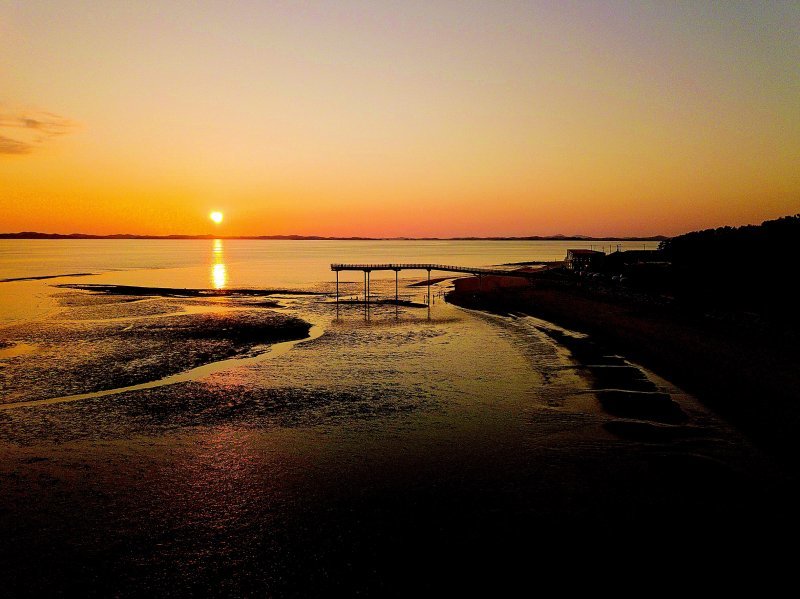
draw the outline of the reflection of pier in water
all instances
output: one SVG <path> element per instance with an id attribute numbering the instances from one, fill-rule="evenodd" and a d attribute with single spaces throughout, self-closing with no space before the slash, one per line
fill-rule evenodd
<path id="1" fill-rule="evenodd" d="M 479 277 L 479 284 L 484 275 L 504 276 L 528 278 L 532 278 L 550 267 L 543 264 L 541 268 L 534 270 L 516 270 L 488 267 L 476 267 L 421 263 L 395 263 L 373 264 L 354 264 L 334 263 L 330 265 L 332 271 L 336 272 L 336 302 L 338 311 L 339 297 L 339 271 L 364 271 L 364 304 L 366 309 L 370 302 L 370 275 L 372 271 L 395 271 L 395 302 L 396 310 L 399 303 L 398 278 L 400 270 L 427 270 L 427 305 L 430 313 L 431 297 L 431 286 L 430 277 L 431 271 L 451 272 L 476 275 Z"/>

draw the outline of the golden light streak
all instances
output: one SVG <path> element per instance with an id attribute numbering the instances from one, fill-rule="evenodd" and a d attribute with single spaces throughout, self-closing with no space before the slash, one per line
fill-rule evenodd
<path id="1" fill-rule="evenodd" d="M 227 283 L 227 271 L 225 263 L 224 265 L 223 243 L 221 239 L 215 239 L 213 243 L 212 252 L 212 264 L 210 276 L 210 280 L 211 284 L 214 289 L 224 289 Z"/>

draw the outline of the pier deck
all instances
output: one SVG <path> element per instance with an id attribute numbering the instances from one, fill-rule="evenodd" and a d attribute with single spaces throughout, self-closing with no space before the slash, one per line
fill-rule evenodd
<path id="1" fill-rule="evenodd" d="M 365 264 L 331 263 L 331 270 L 336 272 L 336 300 L 338 305 L 339 297 L 339 271 L 362 271 L 364 275 L 364 302 L 368 305 L 370 296 L 370 272 L 375 271 L 395 271 L 395 302 L 398 302 L 398 273 L 402 270 L 427 270 L 428 282 L 428 303 L 430 307 L 430 274 L 432 270 L 447 272 L 452 272 L 476 275 L 480 277 L 487 275 L 532 278 L 551 267 L 549 264 L 543 264 L 541 268 L 534 270 L 508 269 L 493 267 L 477 267 L 424 263 L 385 263 Z"/>
<path id="2" fill-rule="evenodd" d="M 331 265 L 331 271 L 361 271 L 368 272 L 378 270 L 391 270 L 398 272 L 401 270 L 417 270 L 453 272 L 480 275 L 487 275 L 510 276 L 527 277 L 533 275 L 535 271 L 518 271 L 500 268 L 459 266 L 439 264 L 419 263 L 395 263 L 373 264 L 353 264 L 335 263 Z"/>

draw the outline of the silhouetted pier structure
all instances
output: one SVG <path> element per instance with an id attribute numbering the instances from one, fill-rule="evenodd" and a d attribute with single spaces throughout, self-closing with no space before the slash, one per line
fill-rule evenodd
<path id="1" fill-rule="evenodd" d="M 532 278 L 547 268 L 546 266 L 536 270 L 511 270 L 500 268 L 459 266 L 439 264 L 415 263 L 356 264 L 332 263 L 330 269 L 336 273 L 336 301 L 338 306 L 339 298 L 339 271 L 364 271 L 364 302 L 366 306 L 369 302 L 370 294 L 370 272 L 375 271 L 395 271 L 395 305 L 399 303 L 398 284 L 398 275 L 401 270 L 427 270 L 427 303 L 430 307 L 430 291 L 431 287 L 430 278 L 431 271 L 451 272 L 476 275 L 480 278 L 486 275 Z"/>

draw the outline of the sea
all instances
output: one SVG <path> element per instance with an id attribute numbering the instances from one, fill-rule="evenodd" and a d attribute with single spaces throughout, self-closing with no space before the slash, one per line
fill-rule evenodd
<path id="1" fill-rule="evenodd" d="M 231 240 L 0 240 L 0 281 L 7 281 L 0 285 L 0 324 L 41 316 L 53 308 L 49 300 L 54 283 L 72 282 L 188 288 L 315 288 L 335 280 L 330 263 L 433 263 L 466 266 L 486 266 L 532 261 L 555 261 L 564 259 L 567 249 L 576 247 L 609 251 L 620 249 L 656 249 L 658 242 L 573 241 L 404 241 Z M 376 273 L 371 280 L 393 277 L 393 273 Z M 403 272 L 403 278 L 413 278 L 413 273 Z M 352 281 L 358 280 L 359 273 L 351 273 Z M 347 275 L 342 273 L 341 282 L 347 282 Z M 59 277 L 32 281 L 39 277 Z"/>
<path id="2" fill-rule="evenodd" d="M 574 559 L 562 551 L 592 548 L 596 559 L 608 544 L 623 539 L 639 547 L 659 546 L 679 533 L 682 542 L 734 533 L 774 496 L 760 496 L 781 481 L 780 468 L 724 420 L 677 386 L 629 359 L 624 352 L 530 314 L 501 314 L 458 308 L 444 299 L 452 280 L 436 281 L 429 307 L 378 305 L 364 313 L 362 272 L 340 274 L 341 306 L 334 301 L 335 278 L 330 263 L 425 263 L 484 266 L 563 260 L 568 248 L 655 249 L 656 242 L 572 241 L 293 241 L 212 240 L 0 240 L 0 565 L 0 577 L 7 587 L 36 592 L 92 587 L 97 595 L 186 594 L 220 595 L 419 594 L 434 581 L 496 575 L 497 564 L 550 564 Z M 246 317 L 267 310 L 310 323 L 310 336 L 235 352 L 218 339 L 190 339 L 195 362 L 180 371 L 189 343 L 173 333 L 191 326 L 191 318 Z M 585 359 L 565 339 L 595 344 L 593 354 L 678 405 L 682 418 L 658 422 L 608 413 L 597 397 L 602 388 Z M 123 285 L 178 289 L 264 289 L 279 306 L 229 305 L 224 298 L 102 297 L 64 284 Z M 423 273 L 400 272 L 400 298 L 424 305 L 428 289 L 416 285 Z M 394 296 L 394 273 L 373 273 L 372 299 Z M 169 369 L 169 376 L 140 377 L 161 367 Z"/>

